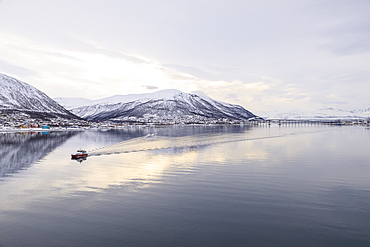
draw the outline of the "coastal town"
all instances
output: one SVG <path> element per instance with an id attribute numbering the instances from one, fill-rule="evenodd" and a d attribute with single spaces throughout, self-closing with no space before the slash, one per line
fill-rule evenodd
<path id="1" fill-rule="evenodd" d="M 223 118 L 225 119 L 213 119 L 198 117 L 168 118 L 162 118 L 150 116 L 145 116 L 141 118 L 129 117 L 122 119 L 113 119 L 109 121 L 98 122 L 88 121 L 81 119 L 68 119 L 59 117 L 55 118 L 32 118 L 29 114 L 22 112 L 12 112 L 14 113 L 0 114 L 0 132 L 15 131 L 58 130 L 77 130 L 107 128 L 111 129 L 118 128 L 123 128 L 131 126 L 160 125 L 194 125 L 198 124 L 202 125 L 223 124 L 239 124 L 262 125 L 269 125 L 273 124 L 282 125 L 312 124 L 339 125 L 370 125 L 370 119 L 328 119 L 314 120 L 280 119 L 269 119 L 255 118 L 248 120 L 234 120 Z"/>
<path id="2" fill-rule="evenodd" d="M 79 129 L 102 128 L 121 128 L 129 126 L 141 125 L 175 125 L 198 124 L 247 124 L 251 121 L 232 120 L 224 118 L 225 119 L 213 119 L 198 117 L 170 118 L 165 119 L 151 116 L 144 116 L 143 118 L 129 117 L 122 119 L 113 119 L 109 121 L 98 122 L 88 121 L 81 119 L 51 118 L 32 118 L 29 114 L 22 112 L 12 112 L 14 113 L 0 114 L 0 131 L 13 130 L 20 130 L 24 131 L 28 129 L 32 130 L 41 129 Z"/>

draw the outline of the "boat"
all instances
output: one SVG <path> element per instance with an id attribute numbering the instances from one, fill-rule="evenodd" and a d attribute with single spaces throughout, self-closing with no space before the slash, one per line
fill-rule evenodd
<path id="1" fill-rule="evenodd" d="M 87 151 L 83 150 L 84 149 L 80 149 L 76 151 L 76 153 L 71 154 L 72 159 L 77 159 L 86 158 L 88 155 Z"/>

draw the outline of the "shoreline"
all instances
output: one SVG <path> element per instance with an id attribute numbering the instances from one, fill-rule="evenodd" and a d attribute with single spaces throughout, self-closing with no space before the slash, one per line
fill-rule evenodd
<path id="1" fill-rule="evenodd" d="M 47 132 L 66 131 L 83 131 L 87 129 L 79 128 L 52 128 L 48 129 L 36 128 L 0 128 L 0 133 L 14 133 L 33 132 Z"/>
<path id="2" fill-rule="evenodd" d="M 309 125 L 315 126 L 319 125 L 328 126 L 362 126 L 369 127 L 370 123 L 339 122 L 335 122 L 313 121 L 310 125 L 310 121 L 303 121 L 297 124 L 297 122 L 293 121 L 276 120 L 272 121 L 255 122 L 246 124 L 232 124 L 228 123 L 220 124 L 170 124 L 166 125 L 160 124 L 157 125 L 153 124 L 141 125 L 113 126 L 109 126 L 79 127 L 52 127 L 47 129 L 37 128 L 30 128 L 0 127 L 0 134 L 11 133 L 21 133 L 44 132 L 51 132 L 74 131 L 99 130 L 125 129 L 130 128 L 148 128 L 170 126 L 187 126 L 191 125 L 204 126 L 209 126 L 232 125 L 248 125 L 256 127 L 257 126 L 268 126 L 272 125 L 283 126 L 294 126 L 298 125 L 311 126 Z"/>

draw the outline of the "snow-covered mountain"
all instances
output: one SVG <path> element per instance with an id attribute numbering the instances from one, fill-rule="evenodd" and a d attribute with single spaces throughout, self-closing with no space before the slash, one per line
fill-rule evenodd
<path id="1" fill-rule="evenodd" d="M 21 112 L 29 114 L 38 117 L 51 117 L 74 118 L 78 118 L 45 94 L 39 90 L 32 86 L 28 84 L 6 75 L 0 73 L 0 112 L 4 112 L 8 113 L 15 112 Z"/>
<path id="2" fill-rule="evenodd" d="M 177 90 L 169 89 L 171 90 L 164 90 L 153 93 L 143 94 L 119 95 L 97 100 L 91 101 L 87 104 L 79 107 L 69 108 L 73 113 L 80 117 L 93 121 L 118 120 L 152 119 L 153 120 L 177 120 L 181 119 L 186 120 L 224 119 L 237 120 L 246 120 L 257 116 L 240 106 L 216 101 L 208 97 L 185 93 Z M 85 99 L 73 99 L 70 101 L 66 98 L 55 99 L 66 107 L 74 105 L 78 102 L 89 102 Z"/>
<path id="3" fill-rule="evenodd" d="M 309 120 L 330 119 L 347 119 L 370 118 L 370 108 L 359 110 L 345 110 L 337 108 L 322 108 L 312 111 L 276 111 L 264 112 L 259 115 L 266 119 L 305 119 Z"/>

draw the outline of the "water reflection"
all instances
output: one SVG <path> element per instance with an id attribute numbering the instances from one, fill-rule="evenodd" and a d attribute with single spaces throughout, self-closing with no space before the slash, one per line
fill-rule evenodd
<path id="1" fill-rule="evenodd" d="M 105 130 L 103 129 L 91 130 L 82 132 L 79 134 L 79 138 L 82 139 L 87 142 L 91 142 L 105 144 L 110 144 L 143 136 L 147 135 L 153 132 L 153 128 L 145 127 L 129 127 L 126 129 L 109 129 Z"/>
<path id="2" fill-rule="evenodd" d="M 156 129 L 157 135 L 140 137 L 117 143 L 92 152 L 87 161 L 81 166 L 74 168 L 72 177 L 65 181 L 54 181 L 51 186 L 58 188 L 65 193 L 88 192 L 101 192 L 113 186 L 119 186 L 135 190 L 149 187 L 162 182 L 165 178 L 194 173 L 199 169 L 199 163 L 212 161 L 212 166 L 225 165 L 231 157 L 250 161 L 254 160 L 262 162 L 272 157 L 272 153 L 253 142 L 267 139 L 272 142 L 283 136 L 289 136 L 291 133 L 269 132 L 249 134 L 250 128 L 238 127 L 229 128 L 208 126 L 204 127 L 200 131 L 198 127 L 171 127 Z M 86 133 L 83 135 L 93 135 L 93 133 Z M 105 136 L 110 139 L 109 135 Z"/>
<path id="3" fill-rule="evenodd" d="M 74 136 L 38 163 L 24 176 L 13 177 L 0 184 L 0 230 L 4 233 L 1 241 L 6 246 L 196 246 L 252 246 L 368 246 L 369 215 L 369 158 L 368 145 L 370 132 L 362 133 L 360 129 L 314 128 L 270 128 L 208 128 L 202 129 L 183 127 L 185 128 L 171 128 L 147 129 L 135 133 L 137 139 L 152 132 L 171 143 L 202 140 L 203 136 L 222 138 L 237 135 L 241 141 L 179 147 L 175 145 L 171 148 L 97 156 L 93 156 L 81 164 L 71 160 L 69 155 L 72 148 L 79 148 L 81 144 L 96 147 L 131 138 L 121 130 L 112 135 L 108 132 L 84 132 Z"/>
<path id="4" fill-rule="evenodd" d="M 88 157 L 71 157 L 71 160 L 75 160 L 76 162 L 81 163 L 84 161 L 86 161 Z"/>
<path id="5" fill-rule="evenodd" d="M 76 134 L 76 132 L 26 132 L 24 133 L 4 133 L 0 134 L 0 154 L 1 158 L 0 163 L 0 177 L 3 177 L 11 173 L 15 173 L 22 169 L 26 169 L 36 162 L 44 157 L 68 139 Z"/>
<path id="6" fill-rule="evenodd" d="M 101 192 L 115 186 L 120 186 L 132 190 L 142 189 L 162 182 L 164 176 L 173 176 L 177 174 L 183 174 L 191 172 L 195 170 L 194 166 L 199 158 L 199 149 L 190 149 L 175 149 L 137 153 L 118 154 L 105 156 L 90 157 L 88 161 L 80 166 L 74 167 L 73 172 L 68 180 L 58 180 L 50 181 L 49 186 L 56 188 L 64 194 L 78 193 L 83 191 L 88 192 Z"/>
<path id="7" fill-rule="evenodd" d="M 253 139 L 255 137 L 243 135 L 249 131 L 251 127 L 249 126 L 225 126 L 222 125 L 218 126 L 174 126 L 163 128 L 153 129 L 151 134 L 139 138 L 135 138 L 121 142 L 114 143 L 106 146 L 95 149 L 89 152 L 89 156 L 95 156 L 135 152 L 155 150 L 172 149 L 194 147 L 198 147 L 223 143 L 240 141 Z M 260 136 L 256 138 L 273 137 L 268 135 L 266 136 Z"/>

